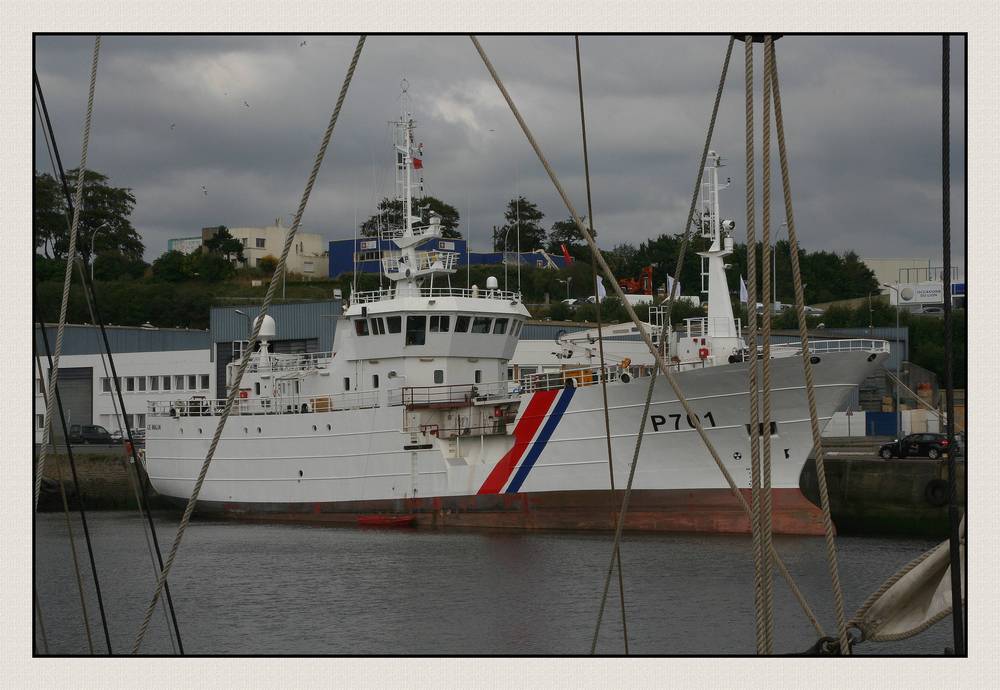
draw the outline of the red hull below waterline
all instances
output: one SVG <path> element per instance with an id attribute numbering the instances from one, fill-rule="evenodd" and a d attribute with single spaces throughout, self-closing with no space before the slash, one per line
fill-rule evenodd
<path id="1" fill-rule="evenodd" d="M 252 503 L 198 502 L 197 515 L 255 521 L 343 524 L 362 524 L 362 518 L 390 518 L 402 516 L 420 528 L 479 528 L 589 530 L 612 530 L 614 525 L 615 506 L 619 506 L 624 492 L 618 490 L 613 505 L 608 491 L 567 491 L 320 503 Z M 632 492 L 625 528 L 630 531 L 728 533 L 750 533 L 749 519 L 732 493 L 725 489 L 695 489 L 691 490 L 636 490 Z M 824 535 L 821 511 L 804 497 L 798 488 L 772 489 L 773 533 L 795 535 Z M 742 490 L 747 503 L 751 499 L 749 490 Z"/>

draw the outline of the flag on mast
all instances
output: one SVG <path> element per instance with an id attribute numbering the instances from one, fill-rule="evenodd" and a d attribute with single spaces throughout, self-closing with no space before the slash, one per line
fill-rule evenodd
<path id="1" fill-rule="evenodd" d="M 598 275 L 597 278 L 597 293 L 596 297 L 598 302 L 602 302 L 606 297 L 607 293 L 606 289 L 604 285 L 602 276 Z"/>
<path id="2" fill-rule="evenodd" d="M 747 287 L 743 277 L 741 274 L 740 279 L 740 302 L 746 304 L 749 300 Z"/>

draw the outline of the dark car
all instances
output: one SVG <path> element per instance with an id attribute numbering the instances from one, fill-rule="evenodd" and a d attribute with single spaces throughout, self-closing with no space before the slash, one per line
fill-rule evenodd
<path id="1" fill-rule="evenodd" d="M 909 435 L 901 439 L 882 445 L 878 454 L 885 459 L 896 457 L 903 458 L 917 456 L 935 459 L 947 453 L 949 443 L 946 435 L 935 433 L 920 433 Z"/>
<path id="2" fill-rule="evenodd" d="M 72 425 L 70 429 L 70 443 L 95 444 L 112 444 L 112 439 L 110 434 L 104 427 L 95 425 Z"/>

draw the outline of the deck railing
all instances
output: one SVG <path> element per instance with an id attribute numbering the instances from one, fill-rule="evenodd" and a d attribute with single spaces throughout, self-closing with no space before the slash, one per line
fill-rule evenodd
<path id="1" fill-rule="evenodd" d="M 438 386 L 408 387 L 389 391 L 388 401 L 391 406 L 401 404 L 411 407 L 445 406 L 456 405 L 469 405 L 476 401 L 481 403 L 493 400 L 505 399 L 510 397 L 508 381 L 479 384 L 439 385 Z"/>
<path id="2" fill-rule="evenodd" d="M 816 354 L 835 352 L 859 351 L 875 353 L 890 353 L 889 341 L 873 339 L 832 339 L 828 340 L 809 340 L 809 351 Z M 798 354 L 802 352 L 801 342 L 791 343 L 775 344 L 771 346 L 772 352 L 791 352 Z"/>
<path id="3" fill-rule="evenodd" d="M 418 297 L 434 298 L 441 297 L 459 297 L 477 299 L 513 301 L 520 302 L 522 295 L 518 292 L 494 289 L 490 290 L 482 288 L 420 287 Z M 396 294 L 392 288 L 352 293 L 351 298 L 351 304 L 369 303 L 377 302 L 393 298 Z"/>
<path id="4" fill-rule="evenodd" d="M 380 406 L 378 391 L 356 391 L 333 395 L 305 395 L 273 397 L 239 398 L 235 401 L 231 415 L 259 415 L 292 414 L 374 408 Z M 226 403 L 226 399 L 208 399 L 195 397 L 187 400 L 163 401 L 148 401 L 147 417 L 168 417 L 213 416 L 221 415 Z"/>
<path id="5" fill-rule="evenodd" d="M 256 357 L 251 360 L 248 368 L 248 372 L 271 371 L 308 370 L 323 368 L 328 364 L 328 360 L 332 359 L 333 353 L 328 351 L 311 353 L 287 354 L 268 353 L 266 357 Z"/>

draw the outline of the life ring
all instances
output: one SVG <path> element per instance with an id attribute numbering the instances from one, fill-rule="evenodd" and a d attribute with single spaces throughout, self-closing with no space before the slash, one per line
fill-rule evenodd
<path id="1" fill-rule="evenodd" d="M 947 504 L 949 499 L 949 487 L 948 482 L 942 479 L 933 479 L 926 484 L 924 495 L 925 500 L 931 505 L 937 507 L 941 507 Z"/>
<path id="2" fill-rule="evenodd" d="M 699 358 L 704 360 L 708 358 L 710 353 L 709 354 L 709 349 L 706 347 L 701 347 L 699 350 Z"/>

